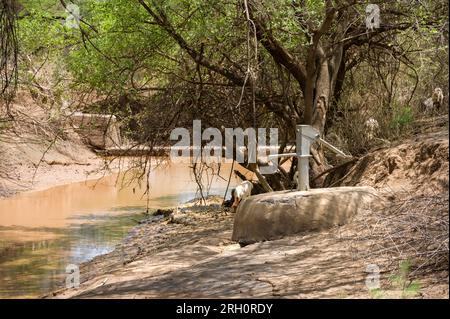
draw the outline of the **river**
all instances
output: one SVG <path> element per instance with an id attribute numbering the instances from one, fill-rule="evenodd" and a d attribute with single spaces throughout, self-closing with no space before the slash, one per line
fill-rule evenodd
<path id="1" fill-rule="evenodd" d="M 34 298 L 61 287 L 65 279 L 67 265 L 72 264 L 78 265 L 99 255 L 110 252 L 140 220 L 146 217 L 145 213 L 147 202 L 150 209 L 171 207 L 199 196 L 190 168 L 185 163 L 153 168 L 150 175 L 150 197 L 145 196 L 146 182 L 139 183 L 133 179 L 131 174 L 115 174 L 98 179 L 58 186 L 41 191 L 27 192 L 0 201 L 0 298 Z M 224 195 L 230 170 L 230 164 L 223 164 L 220 173 L 221 178 L 209 176 L 211 183 L 209 195 Z M 233 175 L 230 186 L 236 185 L 238 179 Z"/>

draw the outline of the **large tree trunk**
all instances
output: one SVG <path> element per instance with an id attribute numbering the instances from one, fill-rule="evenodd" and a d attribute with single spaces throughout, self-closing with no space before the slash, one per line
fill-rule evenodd
<path id="1" fill-rule="evenodd" d="M 330 76 L 328 70 L 328 62 L 325 60 L 320 63 L 318 75 L 316 81 L 316 86 L 312 113 L 313 115 L 310 124 L 319 132 L 321 137 L 323 137 L 329 103 L 330 98 L 331 86 Z M 310 162 L 311 173 L 310 175 L 312 179 L 330 167 L 326 163 L 326 162 L 322 146 L 318 143 L 312 144 L 311 152 L 313 156 Z M 311 183 L 311 187 L 316 187 L 322 184 L 322 180 L 318 179 Z"/>
<path id="2" fill-rule="evenodd" d="M 319 132 L 321 137 L 323 137 L 327 118 L 327 114 L 337 78 L 337 76 L 342 59 L 342 47 L 338 47 L 331 58 L 327 59 L 320 45 L 317 49 L 312 48 L 308 61 L 307 69 L 308 73 L 307 78 L 306 89 L 304 93 L 305 99 L 305 123 L 312 126 Z M 312 159 L 310 162 L 311 173 L 310 175 L 312 179 L 330 167 L 326 163 L 323 149 L 320 144 L 316 143 L 311 147 Z M 317 179 L 310 186 L 315 187 L 321 185 L 323 181 L 322 179 Z"/>
<path id="3" fill-rule="evenodd" d="M 314 99 L 314 103 L 313 116 L 310 125 L 311 125 L 320 132 L 321 136 L 323 135 L 329 102 L 331 85 L 330 76 L 328 70 L 328 62 L 329 61 L 325 60 L 320 63 L 320 67 L 318 71 L 318 75 L 316 81 L 316 86 Z"/>

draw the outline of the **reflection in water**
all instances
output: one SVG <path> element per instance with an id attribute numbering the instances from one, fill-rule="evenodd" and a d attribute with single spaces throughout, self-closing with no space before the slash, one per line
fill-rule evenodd
<path id="1" fill-rule="evenodd" d="M 44 191 L 25 193 L 8 199 L 0 200 L 0 298 L 35 297 L 60 287 L 65 278 L 65 269 L 68 264 L 79 264 L 89 260 L 98 255 L 110 252 L 126 235 L 132 226 L 143 218 L 147 199 L 144 195 L 145 186 L 128 180 L 130 176 L 116 175 L 103 178 L 97 181 L 90 181 L 55 187 Z M 151 208 L 157 208 L 173 206 L 194 198 L 196 194 L 196 185 L 192 180 L 189 166 L 180 164 L 154 169 L 150 175 L 151 186 L 149 203 Z M 212 184 L 210 194 L 222 195 L 226 185 L 226 179 L 216 178 Z M 230 166 L 224 165 L 221 175 L 227 178 Z M 232 177 L 231 186 L 237 183 L 237 177 Z"/>
<path id="2" fill-rule="evenodd" d="M 89 214 L 85 216 L 77 215 L 77 219 L 63 228 L 42 228 L 42 234 L 53 233 L 53 239 L 46 240 L 18 241 L 13 238 L 4 238 L 2 231 L 3 227 L 0 227 L 0 297 L 32 297 L 61 287 L 65 277 L 65 267 L 69 264 L 80 264 L 98 255 L 108 253 L 114 249 L 114 245 L 118 243 L 137 222 L 144 217 L 143 208 L 134 208 L 126 211 L 116 210 L 112 211 L 109 217 L 107 211 L 102 212 L 101 215 Z M 26 233 L 27 229 L 21 228 L 21 233 Z M 36 229 L 35 233 L 39 233 L 39 228 Z"/>

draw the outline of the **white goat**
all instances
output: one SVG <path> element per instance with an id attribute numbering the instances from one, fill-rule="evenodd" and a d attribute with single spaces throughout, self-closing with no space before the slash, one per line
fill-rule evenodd
<path id="1" fill-rule="evenodd" d="M 435 88 L 433 93 L 432 96 L 433 105 L 434 107 L 439 109 L 442 105 L 443 103 L 444 97 L 442 89 L 438 87 L 439 88 Z"/>
<path id="2" fill-rule="evenodd" d="M 372 140 L 379 132 L 379 124 L 377 120 L 373 118 L 369 118 L 364 124 L 364 126 L 366 130 L 366 136 L 368 140 Z"/>
<path id="3" fill-rule="evenodd" d="M 250 196 L 251 196 L 251 192 L 253 188 L 253 184 L 252 183 L 248 181 L 244 181 L 234 189 L 232 191 L 232 196 L 233 202 L 232 207 L 234 211 L 235 211 L 242 200 Z"/>
<path id="4" fill-rule="evenodd" d="M 431 97 L 426 99 L 422 103 L 422 111 L 423 109 L 426 113 L 430 113 L 432 112 L 436 109 L 438 109 L 442 106 L 444 97 L 443 92 L 441 88 L 437 87 L 438 88 L 435 88 Z"/>

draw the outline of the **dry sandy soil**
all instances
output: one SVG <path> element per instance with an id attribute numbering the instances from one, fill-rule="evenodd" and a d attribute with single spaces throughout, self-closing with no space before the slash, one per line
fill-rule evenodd
<path id="1" fill-rule="evenodd" d="M 371 207 L 366 207 L 347 225 L 316 233 L 304 233 L 277 240 L 254 244 L 242 248 L 230 240 L 233 224 L 233 214 L 219 206 L 220 199 L 210 199 L 207 207 L 188 204 L 181 209 L 175 222 L 171 221 L 170 215 L 157 220 L 153 217 L 134 229 L 123 243 L 117 246 L 114 252 L 94 259 L 81 267 L 81 284 L 79 288 L 63 289 L 45 297 L 52 298 L 298 298 L 448 298 L 448 128 L 447 124 L 390 147 L 373 151 L 342 179 L 345 184 L 376 186 L 380 193 L 380 201 Z M 370 264 L 379 266 L 381 288 L 369 290 L 365 283 L 370 276 Z"/>
<path id="2" fill-rule="evenodd" d="M 405 140 L 400 139 L 388 147 L 377 149 L 362 157 L 351 169 L 332 176 L 334 183 L 341 186 L 361 186 L 366 185 L 381 189 L 388 189 L 396 192 L 411 190 L 415 193 L 433 193 L 440 192 L 449 187 L 449 162 L 448 158 L 449 152 L 448 117 L 446 115 L 420 121 L 416 123 L 415 131 L 412 137 Z"/>
<path id="3" fill-rule="evenodd" d="M 408 252 L 401 256 L 379 253 L 386 242 L 372 236 L 371 222 L 376 222 L 371 209 L 362 212 L 350 223 L 342 227 L 316 233 L 307 233 L 242 247 L 230 241 L 234 214 L 219 209 L 218 205 L 211 204 L 203 208 L 185 208 L 186 219 L 182 222 L 172 223 L 168 219 L 154 222 L 149 221 L 136 228 L 125 241 L 110 254 L 98 257 L 82 266 L 80 270 L 82 283 L 78 289 L 64 289 L 46 297 L 67 298 L 414 298 L 448 298 L 448 266 L 437 270 L 429 266 L 413 276 L 406 275 L 404 281 L 395 278 L 404 275 L 398 267 L 400 261 L 408 258 Z M 366 286 L 367 267 L 371 264 L 377 264 L 381 272 L 381 290 L 370 291 Z M 396 253 L 394 248 L 387 243 L 388 252 Z M 448 200 L 442 204 L 448 209 Z"/>
<path id="4" fill-rule="evenodd" d="M 60 116 L 57 121 L 52 116 L 52 110 L 38 105 L 31 97 L 29 93 L 21 91 L 18 95 L 12 107 L 15 119 L 20 125 L 15 125 L 1 132 L 0 139 L 0 198 L 13 195 L 18 192 L 43 189 L 63 184 L 98 178 L 119 170 L 119 162 L 104 161 L 95 154 L 92 150 L 82 143 L 81 139 L 68 124 L 63 124 L 64 118 Z"/>

